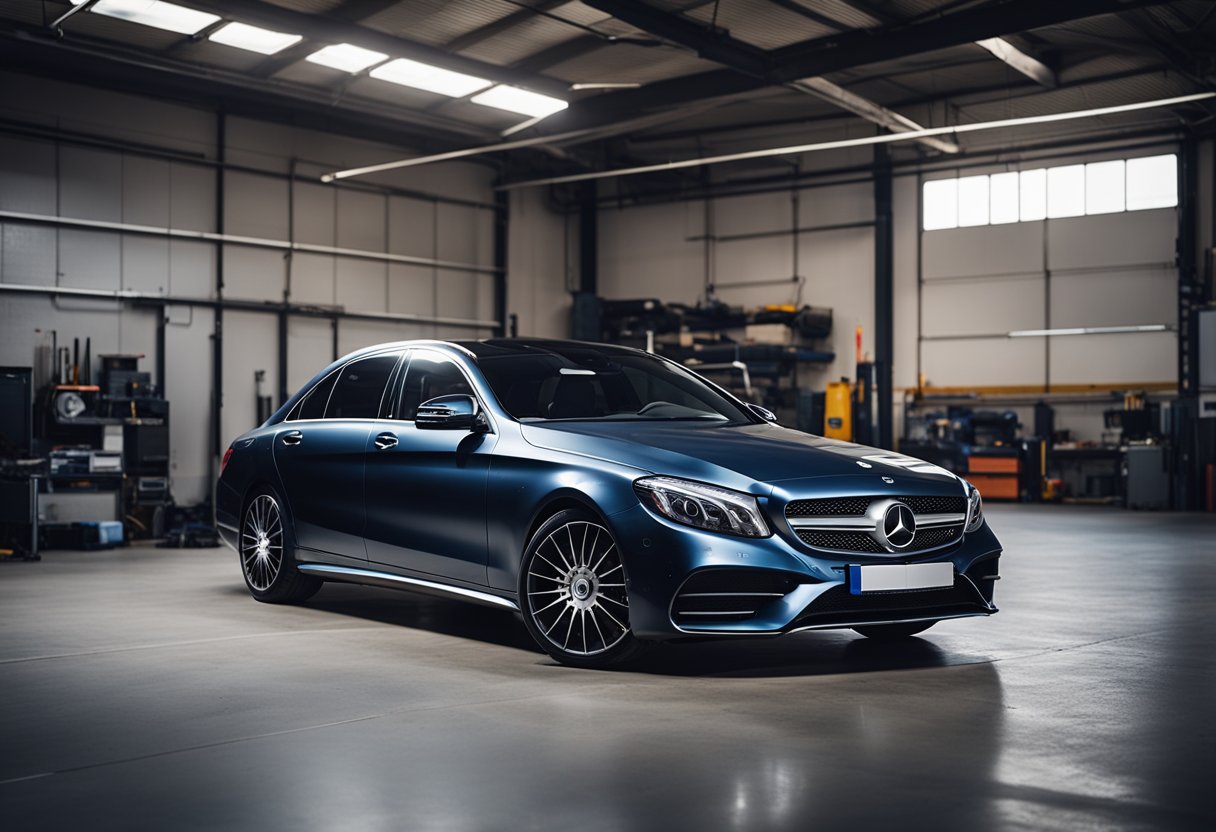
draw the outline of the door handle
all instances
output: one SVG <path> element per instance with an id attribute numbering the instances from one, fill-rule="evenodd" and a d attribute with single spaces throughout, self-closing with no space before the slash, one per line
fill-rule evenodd
<path id="1" fill-rule="evenodd" d="M 382 450 L 386 450 L 395 447 L 398 443 L 398 437 L 394 434 L 390 432 L 385 432 L 376 436 L 374 442 L 377 449 Z"/>
<path id="2" fill-rule="evenodd" d="M 303 434 L 297 430 L 295 431 L 290 431 L 282 436 L 282 442 L 284 445 L 293 446 L 298 445 L 302 442 Z"/>

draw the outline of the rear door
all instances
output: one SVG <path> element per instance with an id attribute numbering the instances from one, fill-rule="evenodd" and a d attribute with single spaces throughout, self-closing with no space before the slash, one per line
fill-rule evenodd
<path id="1" fill-rule="evenodd" d="M 399 350 L 352 360 L 317 384 L 290 419 L 279 425 L 274 438 L 274 457 L 295 530 L 297 546 L 360 560 L 367 559 L 363 543 L 364 519 L 364 452 L 387 385 L 402 358 Z"/>
<path id="2" fill-rule="evenodd" d="M 477 584 L 486 584 L 486 495 L 489 463 L 498 435 L 460 430 L 418 429 L 413 420 L 418 406 L 428 399 L 449 394 L 477 395 L 462 368 L 454 359 L 436 350 L 414 349 L 393 400 L 386 403 L 384 416 L 367 435 L 366 501 L 367 507 L 366 544 L 369 561 Z"/>

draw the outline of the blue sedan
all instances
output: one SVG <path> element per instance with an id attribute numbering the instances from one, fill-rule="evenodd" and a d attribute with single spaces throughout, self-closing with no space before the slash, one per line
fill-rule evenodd
<path id="1" fill-rule="evenodd" d="M 871 638 L 907 638 L 944 619 L 991 615 L 1001 545 L 985 523 L 979 491 L 950 472 L 914 458 L 782 428 L 762 407 L 747 404 L 680 365 L 635 349 L 579 342 L 511 339 L 470 342 L 409 341 L 355 351 L 321 371 L 264 424 L 235 440 L 226 452 L 217 491 L 217 520 L 224 540 L 237 551 L 248 591 L 260 602 L 287 603 L 305 601 L 326 581 L 343 581 L 453 596 L 517 611 L 539 646 L 561 663 L 602 668 L 631 660 L 649 643 L 687 638 L 769 636 L 811 629 L 849 628 Z"/>

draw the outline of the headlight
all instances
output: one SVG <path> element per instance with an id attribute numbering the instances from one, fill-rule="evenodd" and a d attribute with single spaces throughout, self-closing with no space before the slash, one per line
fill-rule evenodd
<path id="1" fill-rule="evenodd" d="M 707 530 L 749 537 L 768 537 L 770 531 L 760 511 L 756 499 L 748 494 L 704 484 L 667 477 L 658 476 L 640 479 L 634 482 L 635 492 L 646 506 L 662 516 L 679 523 Z"/>
<path id="2" fill-rule="evenodd" d="M 971 533 L 977 531 L 982 525 L 984 521 L 983 515 L 982 500 L 979 490 L 967 482 L 968 494 L 967 519 L 966 518 L 965 533 Z"/>

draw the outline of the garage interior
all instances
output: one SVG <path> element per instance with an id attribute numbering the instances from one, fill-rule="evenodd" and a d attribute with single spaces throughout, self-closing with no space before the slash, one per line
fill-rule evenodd
<path id="1" fill-rule="evenodd" d="M 1216 656 L 1216 558 L 1216 4 L 1207 0 L 180 0 L 0 0 L 0 690 L 0 799 L 6 828 L 791 829 L 795 828 L 1210 829 L 1216 821 Z M 214 528 L 213 490 L 229 443 L 267 418 L 325 365 L 363 346 L 409 339 L 461 340 L 518 337 L 604 341 L 658 352 L 773 412 L 783 426 L 923 458 L 974 482 L 1005 550 L 995 618 L 943 622 L 921 638 L 883 645 L 841 630 L 664 645 L 619 673 L 563 668 L 536 649 L 512 612 L 340 583 L 295 608 L 255 604 Z"/>

